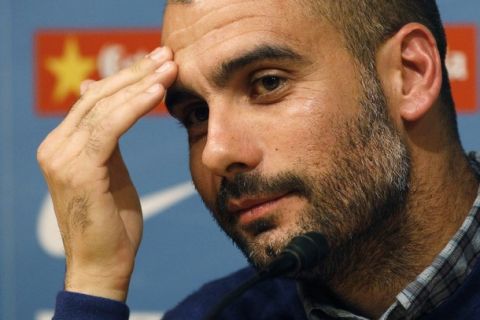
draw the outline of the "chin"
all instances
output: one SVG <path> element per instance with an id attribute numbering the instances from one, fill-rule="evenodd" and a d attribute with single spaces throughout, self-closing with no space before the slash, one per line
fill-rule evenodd
<path id="1" fill-rule="evenodd" d="M 278 256 L 294 237 L 302 233 L 303 232 L 298 232 L 277 226 L 261 232 L 253 236 L 251 235 L 245 237 L 243 243 L 246 245 L 238 245 L 252 266 L 258 269 L 263 269 Z"/>

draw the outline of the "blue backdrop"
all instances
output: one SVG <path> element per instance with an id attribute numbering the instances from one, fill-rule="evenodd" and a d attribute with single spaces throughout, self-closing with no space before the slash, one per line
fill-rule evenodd
<path id="1" fill-rule="evenodd" d="M 57 291 L 62 288 L 64 265 L 63 257 L 49 236 L 51 226 L 48 221 L 49 206 L 46 186 L 36 163 L 36 149 L 47 133 L 59 123 L 60 118 L 38 116 L 35 112 L 33 69 L 34 65 L 33 36 L 37 29 L 54 28 L 114 28 L 137 27 L 161 28 L 163 1 L 153 0 L 130 1 L 124 0 L 85 0 L 81 1 L 33 0 L 0 0 L 0 250 L 0 319 L 48 319 Z M 124 137 L 121 143 L 125 159 L 148 211 L 142 248 L 139 253 L 128 302 L 133 312 L 132 319 L 157 319 L 162 312 L 176 304 L 180 299 L 206 281 L 230 272 L 246 264 L 244 259 L 213 222 L 189 183 L 186 137 L 181 128 L 170 118 L 152 117 L 144 119 Z M 480 3 L 476 0 L 441 0 L 439 3 L 445 22 L 480 24 Z M 479 130 L 480 124 L 480 112 L 460 115 L 459 120 L 462 141 L 467 150 L 480 150 Z"/>

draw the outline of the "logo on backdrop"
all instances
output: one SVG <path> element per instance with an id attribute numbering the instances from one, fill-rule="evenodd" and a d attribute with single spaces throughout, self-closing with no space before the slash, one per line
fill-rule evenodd
<path id="1" fill-rule="evenodd" d="M 57 116 L 65 114 L 78 98 L 80 85 L 83 80 L 90 79 L 97 80 L 109 76 L 139 60 L 160 44 L 161 34 L 159 30 L 139 30 L 135 29 L 129 30 L 59 30 L 39 30 L 35 35 L 35 85 L 36 109 L 39 114 L 45 116 Z M 165 114 L 165 108 L 161 105 L 151 113 L 157 114 Z"/>
<path id="2" fill-rule="evenodd" d="M 47 193 L 41 205 L 40 211 L 37 223 L 37 238 L 42 249 L 51 256 L 56 257 L 64 257 L 64 251 L 60 232 L 56 220 L 52 201 L 50 195 Z M 190 182 L 186 182 L 180 184 L 174 185 L 158 191 L 149 195 L 144 196 L 140 198 L 144 219 L 145 221 L 165 211 L 171 207 L 195 194 L 194 185 Z"/>
<path id="3" fill-rule="evenodd" d="M 162 32 L 156 29 L 136 30 L 66 30 L 60 29 L 38 31 L 35 36 L 35 71 L 36 109 L 39 114 L 45 116 L 60 116 L 67 112 L 79 96 L 80 83 L 86 79 L 100 79 L 110 75 L 136 61 L 159 45 Z M 447 64 L 452 84 L 453 95 L 459 112 L 475 112 L 478 107 L 477 90 L 476 25 L 446 25 L 446 31 L 449 45 Z M 165 108 L 161 105 L 152 113 L 157 114 L 165 114 Z"/>

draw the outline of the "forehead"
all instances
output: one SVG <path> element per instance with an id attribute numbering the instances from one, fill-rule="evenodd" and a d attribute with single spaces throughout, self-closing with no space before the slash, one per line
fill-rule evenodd
<path id="1" fill-rule="evenodd" d="M 315 29 L 320 27 L 319 19 L 312 19 L 304 7 L 298 4 L 304 1 L 284 0 L 256 0 L 252 1 L 238 0 L 194 0 L 188 4 L 170 4 L 166 7 L 162 37 L 164 44 L 172 48 L 175 54 L 175 59 L 181 68 L 187 57 L 190 61 L 194 55 L 198 60 L 207 57 L 202 63 L 207 63 L 212 57 L 221 58 L 246 46 L 254 47 L 266 42 L 271 41 L 283 43 L 287 42 L 289 47 L 300 47 L 307 42 L 313 41 L 312 37 L 318 34 Z"/>
<path id="2" fill-rule="evenodd" d="M 173 49 L 175 61 L 179 67 L 177 79 L 167 94 L 170 98 L 174 96 L 179 97 L 184 101 L 189 97 L 200 97 L 204 100 L 221 99 L 218 89 L 238 89 L 254 71 L 272 68 L 307 73 L 320 72 L 324 78 L 329 73 L 326 66 L 344 56 L 351 59 L 343 44 L 342 35 L 326 20 L 308 11 L 308 7 L 299 4 L 306 2 L 298 0 L 194 0 L 188 4 L 168 4 L 165 13 L 162 39 L 164 44 Z M 272 58 L 270 52 L 272 48 L 280 49 L 281 59 Z M 288 64 L 287 60 L 292 63 L 296 62 L 304 64 Z M 272 55 L 278 57 L 278 50 Z M 175 99 L 166 99 L 171 103 Z M 235 68 L 227 67 L 236 64 Z M 221 82 L 216 80 L 223 78 Z"/>
<path id="3" fill-rule="evenodd" d="M 295 18 L 300 14 L 298 6 L 289 0 L 276 1 L 266 0 L 259 1 L 231 0 L 198 0 L 188 4 L 171 4 L 167 6 L 163 28 L 165 44 L 170 45 L 175 52 L 201 40 L 215 42 L 224 40 L 225 33 L 230 34 L 252 31 L 256 29 L 267 31 L 273 27 L 278 28 L 274 31 L 284 36 L 294 33 Z M 218 37 L 221 32 L 222 37 Z"/>

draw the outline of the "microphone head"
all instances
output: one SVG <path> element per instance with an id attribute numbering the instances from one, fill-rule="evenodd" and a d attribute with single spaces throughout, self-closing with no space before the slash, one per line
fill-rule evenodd
<path id="1" fill-rule="evenodd" d="M 328 253 L 329 249 L 328 244 L 324 236 L 317 232 L 310 232 L 293 238 L 284 250 L 284 253 L 288 254 L 292 254 L 298 261 L 297 269 L 296 272 L 303 271 L 311 269 L 319 264 L 324 258 Z"/>
<path id="2" fill-rule="evenodd" d="M 323 258 L 327 255 L 329 250 L 327 241 L 322 234 L 315 232 L 310 232 L 299 236 L 294 237 L 282 252 L 264 271 L 264 275 L 271 277 L 286 275 L 294 275 L 301 271 L 309 270 L 320 264 Z"/>

